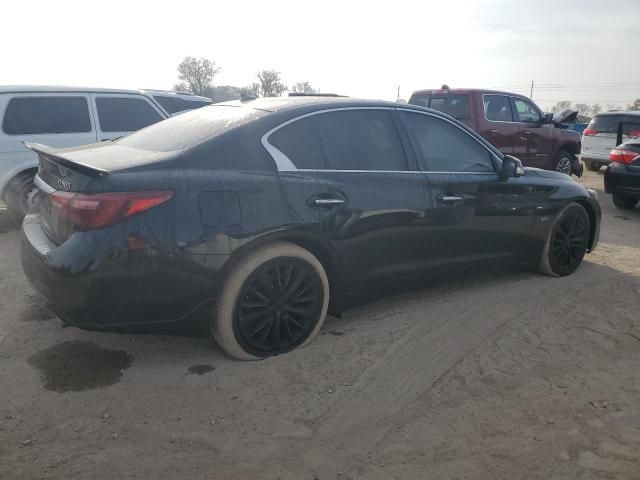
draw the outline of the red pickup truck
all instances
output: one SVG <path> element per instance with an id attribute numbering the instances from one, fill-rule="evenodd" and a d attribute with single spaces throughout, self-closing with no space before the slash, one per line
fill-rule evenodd
<path id="1" fill-rule="evenodd" d="M 579 134 L 554 121 L 552 114 L 545 114 L 527 97 L 511 93 L 487 90 L 469 89 L 449 89 L 445 86 L 438 90 L 422 90 L 414 92 L 408 103 L 426 107 L 446 113 L 470 127 L 490 142 L 503 153 L 518 157 L 525 165 L 581 176 L 582 166 L 577 157 L 581 148 L 581 139 Z"/>

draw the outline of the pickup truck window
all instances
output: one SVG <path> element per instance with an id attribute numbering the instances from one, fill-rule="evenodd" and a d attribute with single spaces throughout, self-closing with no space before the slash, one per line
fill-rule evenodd
<path id="1" fill-rule="evenodd" d="M 417 154 L 422 160 L 428 171 L 439 172 L 495 172 L 494 166 L 488 150 L 479 142 L 461 129 L 449 122 L 431 115 L 407 112 L 402 111 L 402 116 Z"/>
<path id="2" fill-rule="evenodd" d="M 513 122 L 513 120 L 509 97 L 502 95 L 484 95 L 483 98 L 484 110 L 486 119 L 492 121 Z"/>
<path id="3" fill-rule="evenodd" d="M 470 116 L 468 95 L 464 94 L 417 94 L 412 97 L 410 101 L 411 104 L 427 107 L 447 114 L 459 120 L 469 120 Z"/>
<path id="4" fill-rule="evenodd" d="M 516 121 L 527 123 L 535 123 L 541 120 L 542 116 L 539 110 L 531 103 L 522 99 L 513 98 L 513 101 L 515 114 L 517 118 L 516 117 Z"/>

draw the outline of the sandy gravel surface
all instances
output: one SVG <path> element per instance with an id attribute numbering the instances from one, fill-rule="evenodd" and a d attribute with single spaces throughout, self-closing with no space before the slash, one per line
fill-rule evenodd
<path id="1" fill-rule="evenodd" d="M 319 338 L 306 348 L 281 357 L 246 363 L 230 360 L 204 338 L 178 335 L 97 333 L 61 327 L 26 282 L 19 263 L 19 234 L 8 227 L 5 212 L 0 210 L 0 370 L 0 479 L 412 479 L 640 479 L 640 208 L 629 212 L 616 211 L 602 189 L 602 173 L 587 172 L 584 182 L 599 189 L 604 214 L 600 246 L 574 275 L 559 280 L 523 271 L 475 273 L 416 288 L 347 312 L 342 319 L 329 318 Z"/>

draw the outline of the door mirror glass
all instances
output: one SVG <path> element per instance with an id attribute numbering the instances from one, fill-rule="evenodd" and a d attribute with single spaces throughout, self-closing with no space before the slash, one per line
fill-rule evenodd
<path id="1" fill-rule="evenodd" d="M 502 165 L 500 173 L 501 177 L 505 179 L 508 178 L 515 178 L 523 176 L 525 172 L 521 161 L 518 159 L 509 155 L 505 155 L 502 160 Z"/>
<path id="2" fill-rule="evenodd" d="M 550 124 L 554 123 L 553 117 L 553 113 L 545 113 L 543 118 L 542 119 L 542 123 L 545 124 Z"/>

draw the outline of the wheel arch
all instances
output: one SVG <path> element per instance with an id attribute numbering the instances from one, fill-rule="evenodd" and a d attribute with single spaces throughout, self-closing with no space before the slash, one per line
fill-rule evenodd
<path id="1" fill-rule="evenodd" d="M 589 217 L 590 223 L 590 233 L 588 246 L 588 250 L 590 253 L 593 248 L 597 226 L 597 217 L 594 208 L 588 200 L 584 199 L 577 199 L 574 201 L 585 209 Z"/>
<path id="2" fill-rule="evenodd" d="M 0 185 L 0 197 L 4 200 L 7 189 L 15 179 L 24 174 L 28 174 L 34 176 L 37 174 L 38 168 L 37 164 L 34 166 L 23 166 L 8 173 L 4 179 L 4 183 Z"/>
<path id="3" fill-rule="evenodd" d="M 253 240 L 237 249 L 232 253 L 230 258 L 225 264 L 223 268 L 223 278 L 226 277 L 228 271 L 232 269 L 235 263 L 248 252 L 275 242 L 289 242 L 307 250 L 315 256 L 324 268 L 329 282 L 330 294 L 330 300 L 329 311 L 332 313 L 340 313 L 343 303 L 342 286 L 344 280 L 337 253 L 330 245 L 308 232 L 277 231 L 267 234 Z"/>

